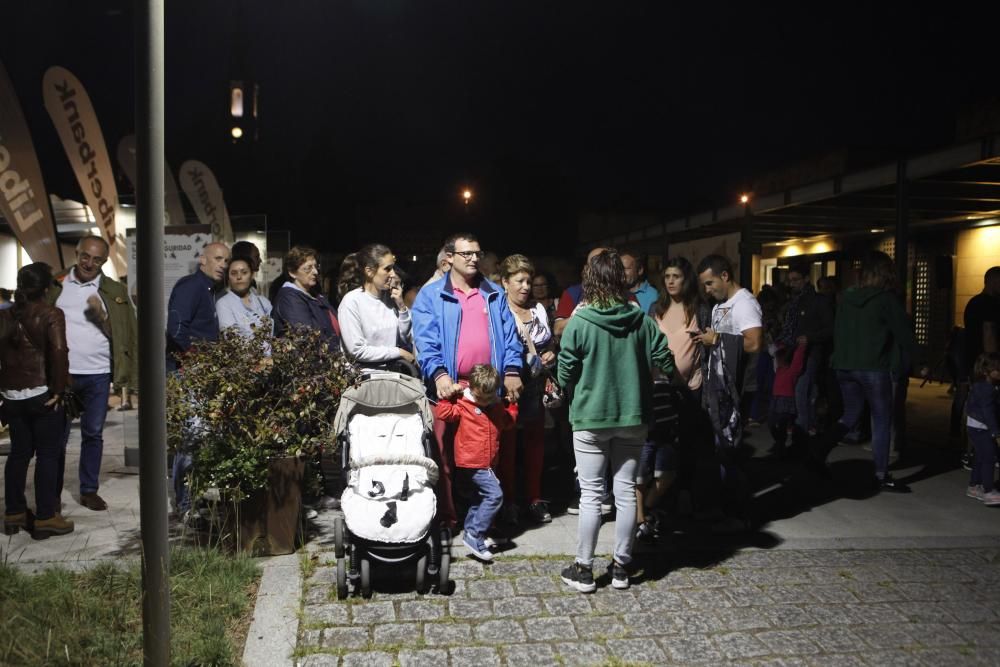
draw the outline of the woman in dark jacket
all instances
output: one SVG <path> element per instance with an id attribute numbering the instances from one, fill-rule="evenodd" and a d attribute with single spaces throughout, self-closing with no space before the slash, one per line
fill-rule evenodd
<path id="1" fill-rule="evenodd" d="M 291 325 L 301 325 L 318 330 L 326 340 L 331 350 L 338 350 L 340 345 L 339 325 L 333 308 L 325 296 L 319 293 L 318 279 L 319 271 L 316 250 L 303 246 L 296 246 L 289 251 L 284 260 L 284 269 L 289 278 L 278 291 L 274 299 L 272 312 L 275 322 L 275 335 L 281 337 Z"/>
<path id="2" fill-rule="evenodd" d="M 34 262 L 18 271 L 14 307 L 0 311 L 0 394 L 3 398 L 2 415 L 11 430 L 11 450 L 4 468 L 5 498 L 4 533 L 11 536 L 21 529 L 32 530 L 36 540 L 72 532 L 75 525 L 61 516 L 61 483 L 64 461 L 64 434 L 67 422 L 61 400 L 69 379 L 69 365 L 63 311 L 48 304 L 44 296 L 53 279 L 50 266 Z M 34 479 L 36 508 L 34 516 L 27 507 L 25 490 L 28 467 L 33 454 L 36 458 Z"/>

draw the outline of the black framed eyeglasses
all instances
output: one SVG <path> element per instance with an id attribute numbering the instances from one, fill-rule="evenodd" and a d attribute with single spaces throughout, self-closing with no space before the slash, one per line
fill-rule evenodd
<path id="1" fill-rule="evenodd" d="M 474 258 L 478 259 L 482 259 L 486 253 L 483 251 L 453 251 L 452 254 L 461 256 L 464 260 L 468 261 Z"/>

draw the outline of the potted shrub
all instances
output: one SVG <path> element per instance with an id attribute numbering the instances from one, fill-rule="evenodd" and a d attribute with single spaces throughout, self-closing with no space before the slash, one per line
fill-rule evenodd
<path id="1" fill-rule="evenodd" d="M 198 342 L 184 357 L 182 369 L 168 380 L 168 441 L 172 448 L 191 450 L 193 461 L 190 482 L 192 498 L 219 496 L 227 515 L 223 524 L 236 534 L 238 548 L 251 551 L 260 537 L 267 540 L 267 553 L 291 553 L 300 530 L 303 485 L 316 481 L 320 452 L 337 446 L 332 427 L 342 392 L 358 381 L 359 371 L 338 351 L 329 350 L 317 331 L 301 327 L 292 329 L 282 338 L 273 339 L 262 329 L 249 338 L 233 330 L 223 331 L 218 342 Z"/>

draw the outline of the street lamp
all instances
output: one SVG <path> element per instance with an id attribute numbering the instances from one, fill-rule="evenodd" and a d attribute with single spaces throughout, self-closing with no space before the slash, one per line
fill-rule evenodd
<path id="1" fill-rule="evenodd" d="M 465 205 L 467 206 L 470 202 L 472 198 L 473 194 L 470 189 L 465 189 L 462 193 L 462 197 Z"/>
<path id="2" fill-rule="evenodd" d="M 750 195 L 745 193 L 740 195 L 740 203 L 744 205 L 746 205 L 750 200 Z"/>

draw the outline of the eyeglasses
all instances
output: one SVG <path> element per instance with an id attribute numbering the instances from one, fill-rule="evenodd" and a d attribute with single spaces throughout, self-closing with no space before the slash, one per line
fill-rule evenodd
<path id="1" fill-rule="evenodd" d="M 483 251 L 454 251 L 450 254 L 461 256 L 464 260 L 468 261 L 474 258 L 478 259 L 482 259 L 486 253 Z"/>

